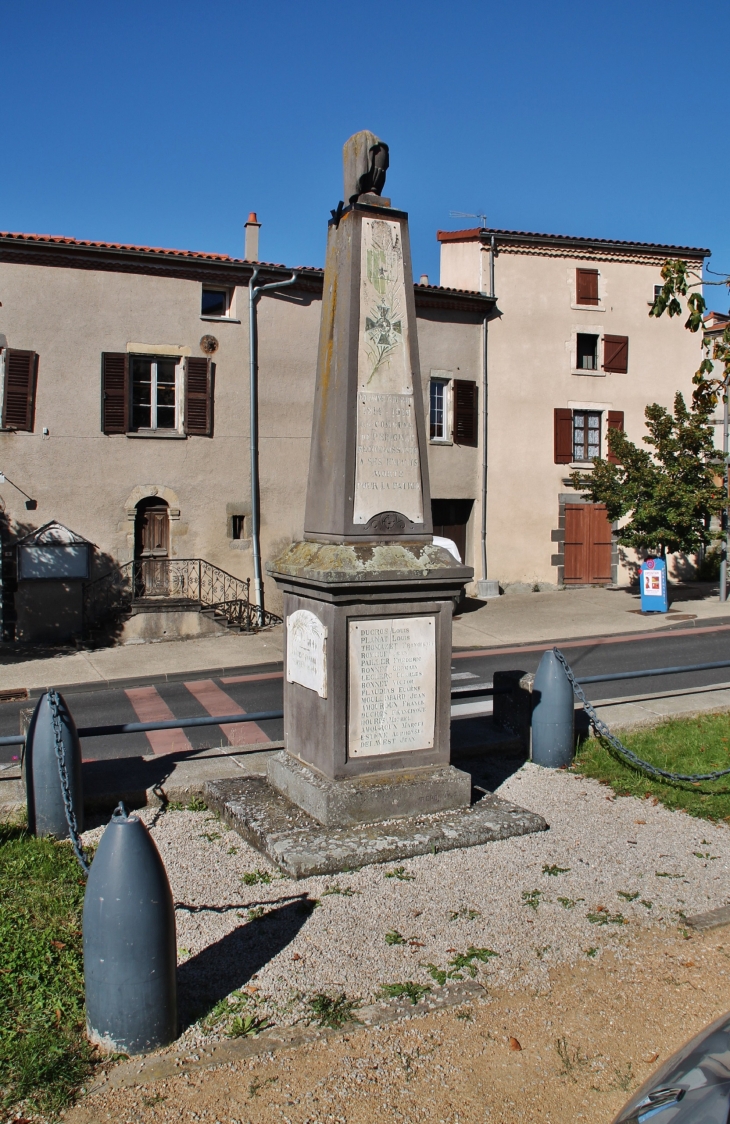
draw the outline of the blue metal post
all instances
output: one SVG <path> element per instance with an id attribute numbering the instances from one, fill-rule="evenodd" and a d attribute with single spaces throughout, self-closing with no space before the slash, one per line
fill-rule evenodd
<path id="1" fill-rule="evenodd" d="M 550 768 L 560 768 L 570 764 L 574 756 L 574 710 L 573 691 L 562 666 L 552 651 L 545 651 L 535 676 L 533 687 L 532 733 L 532 762 Z"/>
<path id="2" fill-rule="evenodd" d="M 68 839 L 70 835 L 61 784 L 52 711 L 47 691 L 38 700 L 27 735 L 24 765 L 29 831 L 36 835 L 49 835 L 59 839 Z M 78 830 L 83 832 L 82 758 L 78 733 L 72 716 L 63 697 L 58 695 L 60 735 L 69 787 L 69 792 Z"/>
<path id="3" fill-rule="evenodd" d="M 143 823 L 118 806 L 99 843 L 88 878 L 83 915 L 84 967 L 88 1035 L 92 1041 L 109 1050 L 131 1054 L 141 1054 L 170 1044 L 177 1036 L 176 937 L 174 904 L 165 869 L 152 837 Z"/>

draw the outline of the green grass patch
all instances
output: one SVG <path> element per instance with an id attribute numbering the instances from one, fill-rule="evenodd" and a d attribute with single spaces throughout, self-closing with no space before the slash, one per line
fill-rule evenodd
<path id="1" fill-rule="evenodd" d="M 582 743 L 575 758 L 574 771 L 609 785 L 617 795 L 658 800 L 669 808 L 682 810 L 696 817 L 730 822 L 730 775 L 711 782 L 689 782 L 659 781 L 620 759 L 602 739 L 590 738 Z M 667 721 L 659 726 L 628 732 L 620 738 L 626 746 L 642 759 L 668 771 L 689 774 L 707 773 L 730 767 L 730 716 L 722 714 Z"/>
<path id="2" fill-rule="evenodd" d="M 334 996 L 330 996 L 325 993 L 318 993 L 309 1000 L 308 1004 L 311 1011 L 311 1017 L 310 1022 L 315 1022 L 322 1026 L 336 1029 L 350 1022 L 357 1021 L 353 1012 L 360 1005 L 358 1000 L 349 1001 L 344 993 Z"/>
<path id="3" fill-rule="evenodd" d="M 25 1116 L 33 1111 L 54 1117 L 72 1098 L 91 1072 L 96 1057 L 84 1034 L 85 1026 L 82 941 L 81 926 L 85 881 L 69 844 L 31 837 L 23 827 L 0 825 L 0 1104 L 6 1110 L 23 1103 Z"/>
<path id="4" fill-rule="evenodd" d="M 381 991 L 384 996 L 390 998 L 408 998 L 414 1006 L 432 989 L 427 985 L 422 985 L 413 981 L 406 981 L 401 983 L 395 983 L 385 984 L 381 986 Z"/>

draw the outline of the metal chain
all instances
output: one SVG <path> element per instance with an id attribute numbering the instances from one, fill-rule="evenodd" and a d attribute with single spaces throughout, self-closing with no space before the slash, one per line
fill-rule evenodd
<path id="1" fill-rule="evenodd" d="M 587 699 L 581 686 L 577 681 L 563 654 L 558 648 L 554 647 L 553 653 L 561 664 L 570 683 L 575 696 L 582 705 L 597 734 L 606 740 L 618 754 L 636 767 L 653 776 L 675 781 L 697 782 L 715 780 L 730 773 L 730 768 L 705 774 L 681 774 L 668 771 L 642 760 L 622 744 L 618 737 L 610 732 L 609 728 L 598 716 L 594 708 Z"/>
<path id="2" fill-rule="evenodd" d="M 83 870 L 87 875 L 90 865 L 83 850 L 79 832 L 69 784 L 62 725 L 60 713 L 60 697 L 57 691 L 49 690 L 48 697 L 51 711 L 54 737 L 54 746 L 58 764 L 60 782 L 66 818 L 73 849 L 77 859 Z"/>

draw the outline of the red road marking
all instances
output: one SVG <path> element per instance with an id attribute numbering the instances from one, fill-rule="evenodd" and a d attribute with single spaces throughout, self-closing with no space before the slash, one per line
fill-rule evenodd
<path id="1" fill-rule="evenodd" d="M 145 722 L 172 720 L 175 716 L 160 695 L 154 686 L 129 689 L 125 691 L 140 721 Z M 194 749 L 192 745 L 183 731 L 179 729 L 146 732 L 146 736 L 155 754 L 164 754 Z"/>
<path id="2" fill-rule="evenodd" d="M 679 637 L 725 631 L 730 631 L 730 625 L 721 625 L 672 631 L 622 635 L 611 637 L 601 637 L 578 640 L 550 641 L 535 645 L 524 645 L 512 647 L 497 647 L 486 649 L 452 652 L 452 659 L 546 651 L 558 645 L 562 648 L 572 648 L 587 647 L 604 644 L 611 644 Z"/>
<path id="3" fill-rule="evenodd" d="M 264 680 L 279 679 L 283 679 L 283 671 L 261 674 L 256 674 L 227 677 L 221 677 L 221 682 L 225 684 L 230 684 L 246 682 L 251 682 Z"/>
<path id="4" fill-rule="evenodd" d="M 220 715 L 244 714 L 247 712 L 210 679 L 186 682 L 185 686 L 211 716 Z M 270 740 L 264 731 L 254 722 L 232 723 L 221 727 L 230 744 L 237 746 L 248 745 Z"/>

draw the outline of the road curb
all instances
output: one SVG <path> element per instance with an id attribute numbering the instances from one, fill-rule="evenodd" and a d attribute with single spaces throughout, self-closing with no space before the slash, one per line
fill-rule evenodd
<path id="1" fill-rule="evenodd" d="M 272 671 L 281 671 L 283 666 L 280 660 L 263 664 L 226 666 L 210 668 L 201 668 L 177 672 L 150 672 L 145 675 L 131 677 L 105 678 L 89 681 L 66 683 L 52 683 L 47 686 L 26 688 L 28 699 L 35 700 L 48 690 L 52 688 L 59 691 L 68 693 L 73 691 L 90 692 L 114 689 L 125 689 L 148 685 L 151 679 L 161 683 L 171 683 L 182 682 L 197 677 L 216 677 L 242 674 L 266 674 Z"/>

